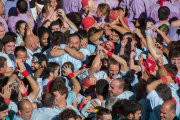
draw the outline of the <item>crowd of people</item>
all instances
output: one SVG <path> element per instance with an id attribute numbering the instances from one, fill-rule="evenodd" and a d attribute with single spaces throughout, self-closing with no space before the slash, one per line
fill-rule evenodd
<path id="1" fill-rule="evenodd" d="M 77 0 L 1 0 L 0 3 L 0 120 L 180 120 L 180 28 L 180 0 Z"/>

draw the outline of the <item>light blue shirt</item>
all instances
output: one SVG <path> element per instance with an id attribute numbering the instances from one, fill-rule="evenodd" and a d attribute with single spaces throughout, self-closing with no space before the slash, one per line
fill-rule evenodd
<path id="1" fill-rule="evenodd" d="M 43 107 L 43 108 L 34 109 L 33 112 L 31 119 L 32 120 L 59 120 L 59 112 L 56 110 L 52 108 Z"/>
<path id="2" fill-rule="evenodd" d="M 11 60 L 7 54 L 0 52 L 0 56 L 5 57 L 7 62 L 7 66 L 9 67 L 13 67 L 12 61 Z"/>
<path id="3" fill-rule="evenodd" d="M 95 45 L 89 44 L 88 43 L 86 49 L 89 50 L 90 54 L 94 53 L 96 50 L 96 49 Z"/>
<path id="4" fill-rule="evenodd" d="M 141 50 L 137 48 L 136 49 L 136 57 L 135 55 L 134 60 L 139 60 L 138 57 L 141 53 L 142 54 L 144 59 L 146 59 L 146 53 Z M 124 51 L 124 54 L 128 56 L 129 60 L 130 59 L 130 55 L 129 57 L 128 54 L 125 52 L 127 51 Z"/>
<path id="5" fill-rule="evenodd" d="M 8 110 L 9 115 L 8 115 L 10 119 L 11 120 L 13 119 L 14 115 L 16 115 L 18 112 L 18 106 L 17 108 L 18 101 L 12 101 L 14 102 L 10 102 L 10 104 L 8 106 L 9 112 Z"/>
<path id="6" fill-rule="evenodd" d="M 85 62 L 90 55 L 91 55 L 89 51 L 86 49 L 82 49 L 82 48 L 78 51 L 82 53 L 83 53 L 84 57 L 83 62 Z"/>
<path id="7" fill-rule="evenodd" d="M 115 97 L 117 98 L 121 100 L 121 99 L 134 100 L 135 100 L 134 93 L 130 91 L 124 91 L 123 93 Z"/>
<path id="8" fill-rule="evenodd" d="M 16 42 L 15 47 L 20 46 L 20 45 L 23 41 L 23 39 L 19 34 L 15 34 L 17 35 L 17 44 Z"/>
<path id="9" fill-rule="evenodd" d="M 14 116 L 13 120 L 25 120 L 21 118 L 20 118 L 15 115 Z"/>
<path id="10" fill-rule="evenodd" d="M 26 62 L 30 67 L 32 63 L 33 54 L 35 54 L 30 50 L 27 48 L 26 48 L 28 56 L 29 56 L 29 59 L 26 60 Z"/>
<path id="11" fill-rule="evenodd" d="M 76 94 L 72 91 L 71 90 L 68 94 L 68 96 L 66 100 L 67 105 L 72 105 L 72 104 L 76 98 Z"/>
<path id="12" fill-rule="evenodd" d="M 51 58 L 50 53 L 50 52 L 52 49 L 52 47 L 50 47 L 44 51 L 43 54 L 46 55 L 47 60 Z"/>

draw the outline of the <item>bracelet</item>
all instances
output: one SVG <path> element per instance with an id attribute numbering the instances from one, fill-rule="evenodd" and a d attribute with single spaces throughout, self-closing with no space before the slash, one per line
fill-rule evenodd
<path id="1" fill-rule="evenodd" d="M 100 110 L 97 109 L 95 109 L 95 113 L 96 113 Z"/>
<path id="2" fill-rule="evenodd" d="M 145 73 L 145 71 L 140 71 L 143 73 Z"/>
<path id="3" fill-rule="evenodd" d="M 79 110 L 81 110 L 84 106 L 85 105 L 82 101 L 79 106 Z"/>
<path id="4" fill-rule="evenodd" d="M 50 22 L 51 24 L 51 22 L 48 18 L 48 22 Z"/>
<path id="5" fill-rule="evenodd" d="M 23 94 L 21 93 L 22 98 L 23 97 L 26 97 L 28 92 L 27 92 Z"/>
<path id="6" fill-rule="evenodd" d="M 106 54 L 110 57 L 112 57 L 113 53 L 111 52 L 109 52 Z"/>
<path id="7" fill-rule="evenodd" d="M 145 37 L 141 37 L 141 41 L 143 38 Z"/>
<path id="8" fill-rule="evenodd" d="M 30 76 L 30 75 L 27 70 L 26 70 L 22 72 L 22 74 L 25 78 L 29 76 Z"/>
<path id="9" fill-rule="evenodd" d="M 147 30 L 145 30 L 146 37 L 148 35 L 151 35 L 151 29 Z"/>
<path id="10" fill-rule="evenodd" d="M 74 77 L 74 74 L 72 73 L 71 72 L 68 76 L 69 80 L 73 77 Z"/>
<path id="11" fill-rule="evenodd" d="M 165 77 L 161 78 L 164 84 L 167 83 L 167 79 L 168 78 Z"/>
<path id="12" fill-rule="evenodd" d="M 10 98 L 4 98 L 4 102 L 8 104 L 8 106 L 10 102 Z"/>

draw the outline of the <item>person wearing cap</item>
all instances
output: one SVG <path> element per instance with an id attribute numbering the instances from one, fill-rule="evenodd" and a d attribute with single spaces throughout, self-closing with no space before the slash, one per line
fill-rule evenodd
<path id="1" fill-rule="evenodd" d="M 96 22 L 94 21 L 96 20 L 90 17 L 86 17 L 82 19 L 82 25 L 84 30 L 88 31 L 90 28 L 95 27 L 97 26 Z M 98 28 L 99 28 L 99 27 L 98 26 Z"/>
<path id="2" fill-rule="evenodd" d="M 8 116 L 9 115 L 8 112 L 8 106 L 4 101 L 0 100 L 0 120 L 10 120 Z"/>

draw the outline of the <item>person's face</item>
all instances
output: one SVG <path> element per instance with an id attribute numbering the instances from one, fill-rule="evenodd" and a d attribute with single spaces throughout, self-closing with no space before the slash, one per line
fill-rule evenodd
<path id="1" fill-rule="evenodd" d="M 141 110 L 140 110 L 136 111 L 136 112 L 133 116 L 133 120 L 139 120 L 141 116 Z"/>
<path id="2" fill-rule="evenodd" d="M 180 56 L 178 57 L 172 57 L 171 59 L 171 63 L 175 65 L 176 65 L 177 69 L 178 68 L 180 67 Z"/>
<path id="3" fill-rule="evenodd" d="M 58 3 L 57 5 L 57 1 L 55 0 L 51 0 L 50 6 L 54 7 L 56 10 Z"/>
<path id="4" fill-rule="evenodd" d="M 54 80 L 60 73 L 59 72 L 59 65 L 54 72 L 53 77 Z"/>
<path id="5" fill-rule="evenodd" d="M 17 30 L 18 34 L 23 38 L 25 36 L 26 28 L 26 23 L 22 23 L 20 26 L 19 30 Z"/>
<path id="6" fill-rule="evenodd" d="M 69 47 L 78 51 L 79 51 L 80 47 L 80 40 L 78 36 L 73 36 L 75 37 L 70 37 L 68 45 Z"/>
<path id="7" fill-rule="evenodd" d="M 108 115 L 103 115 L 103 120 L 112 120 L 112 115 L 110 114 L 106 114 Z"/>
<path id="8" fill-rule="evenodd" d="M 0 15 L 3 15 L 5 9 L 4 5 L 2 1 L 0 1 Z"/>
<path id="9" fill-rule="evenodd" d="M 103 16 L 102 11 L 101 13 L 98 7 L 96 13 L 98 18 L 102 18 L 102 14 Z"/>
<path id="10" fill-rule="evenodd" d="M 84 13 L 87 14 L 89 12 L 89 8 L 90 7 L 86 6 L 82 8 Z"/>
<path id="11" fill-rule="evenodd" d="M 24 108 L 21 112 L 21 117 L 25 120 L 30 120 L 32 115 L 33 109 L 32 105 L 33 104 L 29 103 L 25 106 L 24 107 Z"/>
<path id="12" fill-rule="evenodd" d="M 39 39 L 35 39 L 34 44 L 34 49 L 35 51 L 39 49 L 39 45 L 40 43 Z"/>
<path id="13" fill-rule="evenodd" d="M 40 66 L 39 63 L 36 62 L 32 60 L 31 69 L 32 72 L 34 73 L 38 70 Z"/>
<path id="14" fill-rule="evenodd" d="M 109 19 L 109 23 L 112 23 L 114 20 L 110 18 Z"/>
<path id="15" fill-rule="evenodd" d="M 119 70 L 119 65 L 114 65 L 112 63 L 109 67 L 109 77 L 113 79 L 114 78 L 116 78 L 117 74 L 118 76 Z"/>
<path id="16" fill-rule="evenodd" d="M 0 112 L 0 120 L 5 120 L 8 115 L 8 109 L 5 110 Z"/>
<path id="17" fill-rule="evenodd" d="M 113 41 L 111 42 L 116 43 L 120 41 L 120 38 L 118 34 L 114 32 L 113 31 L 109 37 L 110 41 Z"/>
<path id="18" fill-rule="evenodd" d="M 170 108 L 165 107 L 162 105 L 160 109 L 160 114 L 161 120 L 169 120 L 173 119 L 173 114 L 170 110 Z"/>
<path id="19" fill-rule="evenodd" d="M 55 25 L 51 27 L 51 31 L 52 33 L 56 31 L 61 31 L 61 29 L 59 25 Z"/>
<path id="20" fill-rule="evenodd" d="M 54 91 L 56 92 L 53 92 L 55 96 L 55 105 L 59 105 L 63 100 L 64 98 L 65 100 L 65 95 L 61 95 L 58 91 Z"/>
<path id="21" fill-rule="evenodd" d="M 87 38 L 83 38 L 82 40 L 81 38 L 81 43 L 80 47 L 86 49 L 88 43 L 88 39 Z"/>
<path id="22" fill-rule="evenodd" d="M 4 26 L 0 26 L 0 39 L 2 39 L 4 37 L 5 33 L 5 27 Z"/>
<path id="23" fill-rule="evenodd" d="M 119 95 L 120 94 L 120 90 L 119 85 L 120 84 L 117 80 L 113 80 L 110 85 L 109 90 L 109 95 L 111 96 L 115 96 L 115 97 Z"/>
<path id="24" fill-rule="evenodd" d="M 15 59 L 22 59 L 22 61 L 24 64 L 27 59 L 27 52 L 18 51 L 17 54 L 17 58 Z"/>
<path id="25" fill-rule="evenodd" d="M 42 46 L 46 47 L 47 46 L 51 43 L 50 42 L 48 38 L 49 38 L 49 33 L 44 33 L 41 38 L 41 40 L 40 38 Z"/>
<path id="26" fill-rule="evenodd" d="M 10 42 L 6 44 L 5 45 L 4 50 L 6 54 L 13 54 L 15 47 L 15 42 Z"/>
<path id="27" fill-rule="evenodd" d="M 112 41 L 108 41 L 105 46 L 108 50 L 108 51 L 112 51 L 113 42 Z"/>

